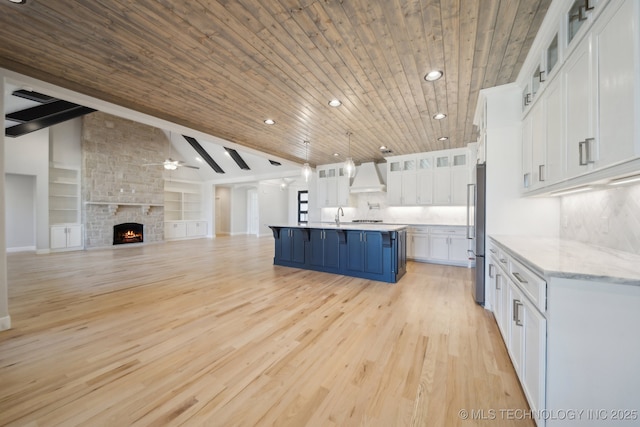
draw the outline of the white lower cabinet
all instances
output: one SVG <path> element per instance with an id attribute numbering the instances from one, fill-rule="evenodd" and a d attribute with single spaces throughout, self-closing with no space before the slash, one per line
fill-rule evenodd
<path id="1" fill-rule="evenodd" d="M 164 235 L 165 240 L 182 239 L 188 238 L 205 237 L 207 234 L 207 221 L 169 221 L 165 222 Z"/>
<path id="2" fill-rule="evenodd" d="M 187 222 L 186 231 L 186 237 L 201 237 L 206 236 L 207 232 L 207 221 L 193 221 Z"/>
<path id="3" fill-rule="evenodd" d="M 82 225 L 56 225 L 50 227 L 50 248 L 55 250 L 62 249 L 81 249 L 83 246 Z"/>
<path id="4" fill-rule="evenodd" d="M 429 240 L 428 227 L 410 227 L 407 236 L 407 258 L 420 261 L 427 261 L 429 258 Z"/>
<path id="5" fill-rule="evenodd" d="M 410 227 L 407 234 L 407 257 L 414 260 L 452 265 L 464 266 L 468 266 L 468 249 L 469 241 L 466 237 L 466 228 L 462 226 L 455 226 L 451 227 L 443 226 L 431 226 L 427 227 Z"/>
<path id="6" fill-rule="evenodd" d="M 527 398 L 532 411 L 539 411 L 545 408 L 546 361 L 547 347 L 547 321 L 543 313 L 546 306 L 546 281 L 535 274 L 490 243 L 489 247 L 488 277 L 492 295 L 492 310 L 517 375 Z M 536 419 L 537 425 L 544 425 L 544 421 Z"/>

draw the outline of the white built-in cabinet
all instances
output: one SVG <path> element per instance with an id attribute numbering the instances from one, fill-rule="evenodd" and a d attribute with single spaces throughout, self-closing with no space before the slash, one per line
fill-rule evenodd
<path id="1" fill-rule="evenodd" d="M 80 170 L 75 168 L 51 165 L 49 169 L 49 191 L 48 195 L 49 203 L 50 249 L 55 250 L 77 250 L 83 248 L 83 228 L 80 222 Z"/>
<path id="2" fill-rule="evenodd" d="M 470 169 L 472 165 L 469 149 L 463 148 L 399 156 L 387 157 L 387 203 L 392 206 L 450 205 L 466 205 L 466 187 L 470 180 Z"/>
<path id="3" fill-rule="evenodd" d="M 338 164 L 330 164 L 317 167 L 317 177 L 316 181 L 317 189 L 317 204 L 319 208 L 332 207 L 338 207 L 351 206 L 353 202 L 350 192 L 350 188 L 351 180 L 346 173 L 343 162 Z"/>
<path id="4" fill-rule="evenodd" d="M 50 249 L 55 250 L 73 250 L 82 249 L 83 245 L 83 232 L 82 234 L 83 227 L 79 224 L 75 224 L 71 225 L 55 225 L 50 227 Z"/>
<path id="5" fill-rule="evenodd" d="M 445 226 L 432 225 L 428 226 L 412 226 L 407 229 L 407 258 L 418 261 L 437 263 L 450 265 L 467 266 L 469 261 L 468 257 L 469 241 L 466 237 L 466 227 L 462 226 Z"/>
<path id="6" fill-rule="evenodd" d="M 204 237 L 207 235 L 207 222 L 202 218 L 204 217 L 202 205 L 202 184 L 197 182 L 177 181 L 166 181 L 164 188 L 164 213 L 165 217 L 164 230 L 164 237 L 166 240 Z"/>
<path id="7" fill-rule="evenodd" d="M 608 1 L 604 0 L 568 0 L 563 3 L 562 13 L 537 50 L 532 50 L 518 79 L 523 89 L 522 156 L 522 186 L 525 192 L 539 193 L 552 190 L 559 190 L 600 180 L 637 172 L 638 168 L 629 162 L 640 158 L 640 122 L 637 118 L 640 110 L 640 2 L 633 0 Z"/>

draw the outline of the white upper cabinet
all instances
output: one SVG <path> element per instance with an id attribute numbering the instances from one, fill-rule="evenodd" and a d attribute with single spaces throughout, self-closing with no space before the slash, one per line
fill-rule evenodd
<path id="1" fill-rule="evenodd" d="M 433 204 L 434 171 L 433 155 L 426 153 L 422 153 L 417 156 L 416 162 L 417 168 L 417 180 L 416 201 L 418 205 L 429 205 Z"/>
<path id="2" fill-rule="evenodd" d="M 611 165 L 640 155 L 639 110 L 638 104 L 640 100 L 640 47 L 639 12 L 640 6 L 638 0 L 627 0 L 623 2 L 612 2 L 602 16 L 594 25 L 592 40 L 595 57 L 594 71 L 597 81 L 597 105 L 599 154 L 598 158 L 599 166 Z"/>
<path id="3" fill-rule="evenodd" d="M 466 188 L 470 178 L 470 170 L 469 149 L 465 148 L 422 153 L 411 155 L 387 157 L 387 199 L 389 206 L 449 205 L 466 205 Z"/>
<path id="4" fill-rule="evenodd" d="M 347 175 L 342 163 L 319 166 L 317 168 L 317 203 L 320 208 L 328 207 L 351 206 L 352 202 L 350 191 L 350 179 Z"/>
<path id="5" fill-rule="evenodd" d="M 591 41 L 588 37 L 577 47 L 569 58 L 565 66 L 563 76 L 566 89 L 566 135 L 567 171 L 569 176 L 575 176 L 593 168 L 597 157 L 597 143 L 594 130 L 595 126 L 593 97 L 594 89 L 592 67 L 592 56 Z"/>
<path id="6" fill-rule="evenodd" d="M 522 151 L 522 186 L 525 192 L 536 194 L 563 189 L 615 177 L 633 172 L 640 163 L 640 110 L 640 3 L 636 0 L 566 0 L 555 3 L 541 28 L 540 41 L 536 40 L 518 80 L 523 92 Z"/>

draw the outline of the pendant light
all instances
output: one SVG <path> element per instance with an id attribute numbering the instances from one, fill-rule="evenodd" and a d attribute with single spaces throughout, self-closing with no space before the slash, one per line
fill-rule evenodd
<path id="1" fill-rule="evenodd" d="M 346 174 L 349 178 L 351 178 L 355 177 L 356 171 L 356 167 L 350 153 L 350 140 L 351 132 L 347 131 L 348 141 L 349 141 L 348 150 L 348 156 L 345 162 L 344 166 Z"/>
<path id="2" fill-rule="evenodd" d="M 308 182 L 312 172 L 311 168 L 308 162 L 308 147 L 310 143 L 309 141 L 304 141 L 305 147 L 305 159 L 306 161 L 303 166 L 301 170 L 301 174 L 305 181 L 306 182 Z"/>

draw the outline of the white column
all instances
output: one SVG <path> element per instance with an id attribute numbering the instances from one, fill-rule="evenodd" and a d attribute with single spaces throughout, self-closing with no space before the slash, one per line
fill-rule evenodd
<path id="1" fill-rule="evenodd" d="M 7 271 L 6 242 L 5 207 L 5 157 L 4 153 L 5 141 L 4 130 L 0 136 L 0 228 L 0 331 L 11 328 L 11 324 L 8 307 L 8 294 Z M 4 118 L 5 79 L 4 76 L 0 76 L 0 112 Z"/>

